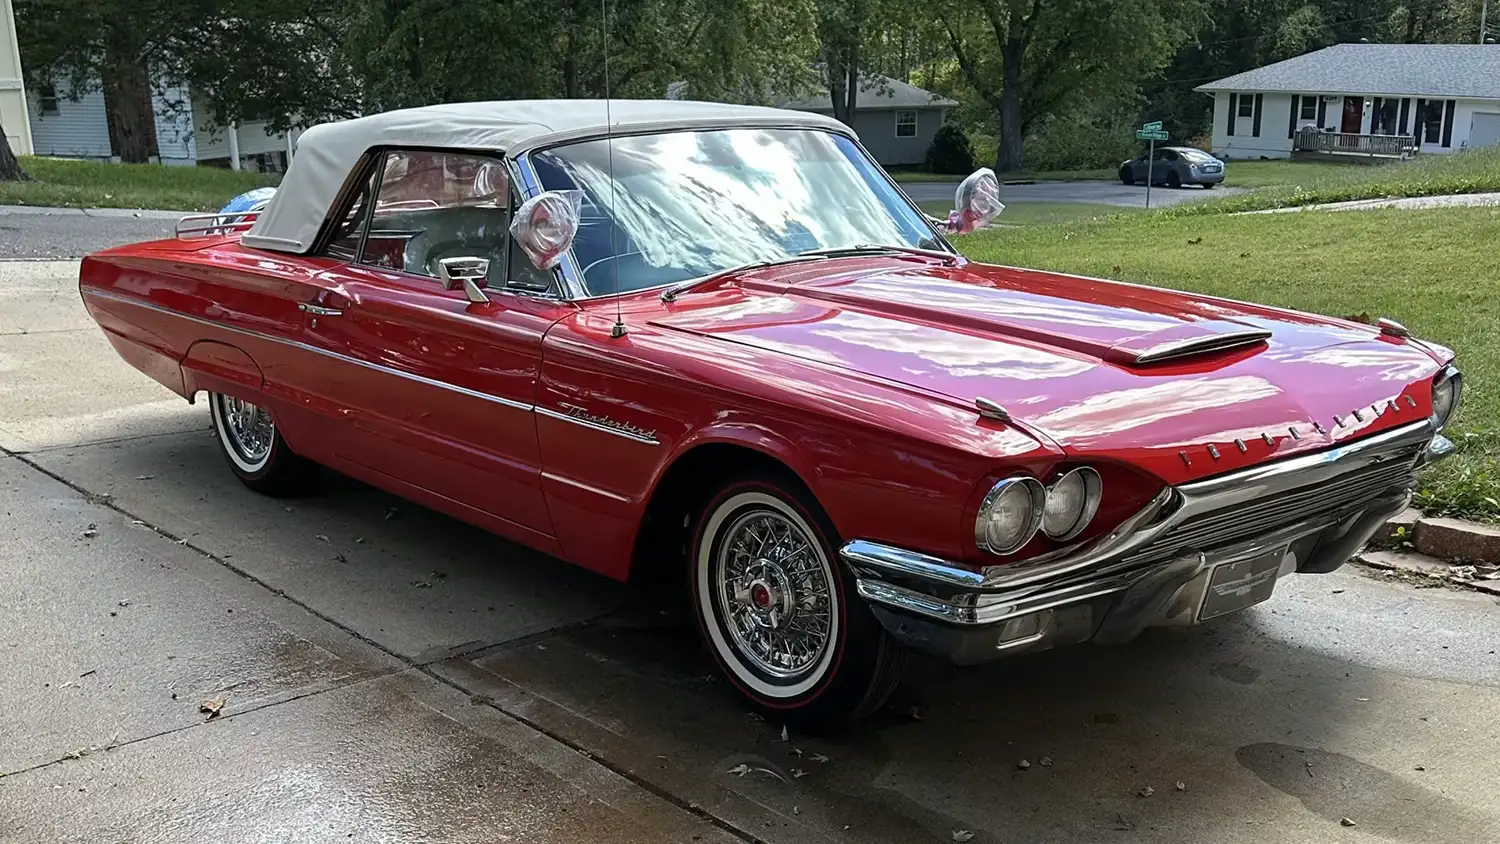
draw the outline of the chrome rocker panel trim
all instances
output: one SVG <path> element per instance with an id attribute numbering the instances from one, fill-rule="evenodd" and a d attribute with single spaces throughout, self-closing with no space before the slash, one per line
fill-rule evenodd
<path id="1" fill-rule="evenodd" d="M 1363 439 L 1177 487 L 1169 487 L 1108 535 L 1019 564 L 974 571 L 937 557 L 863 540 L 850 541 L 839 551 L 855 574 L 857 592 L 872 605 L 884 625 L 900 640 L 913 624 L 953 628 L 952 635 L 1006 629 L 1024 618 L 1100 602 L 1125 602 L 1120 593 L 1139 590 L 1144 583 L 1167 583 L 1173 595 L 1210 568 L 1283 546 L 1296 545 L 1312 558 L 1297 560 L 1297 571 L 1331 571 L 1351 557 L 1376 529 L 1410 502 L 1410 482 L 1402 480 L 1340 508 L 1337 504 L 1297 522 L 1218 547 L 1184 549 L 1165 559 L 1149 554 L 1151 544 L 1191 519 L 1256 502 L 1261 503 L 1362 470 L 1381 472 L 1380 464 L 1395 458 L 1410 462 L 1412 470 L 1452 453 L 1453 445 L 1434 431 L 1428 419 Z M 997 646 L 990 635 L 990 652 L 1035 643 L 1044 637 L 1040 631 Z M 1396 465 L 1383 469 L 1389 479 Z"/>

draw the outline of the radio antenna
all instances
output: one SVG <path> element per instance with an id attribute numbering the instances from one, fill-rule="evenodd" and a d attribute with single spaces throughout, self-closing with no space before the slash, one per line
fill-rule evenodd
<path id="1" fill-rule="evenodd" d="M 616 319 L 610 331 L 611 338 L 620 338 L 628 333 L 622 317 L 621 304 L 621 287 L 619 269 L 619 258 L 616 241 L 616 232 L 618 228 L 614 216 L 617 212 L 616 185 L 613 171 L 612 126 L 610 111 L 610 78 L 609 67 L 610 37 L 608 7 L 608 0 L 600 0 L 603 32 L 603 63 L 604 77 L 603 86 L 605 118 L 605 136 L 607 151 L 607 167 L 610 184 L 610 199 L 609 220 L 611 260 L 613 279 L 613 290 L 616 307 Z"/>

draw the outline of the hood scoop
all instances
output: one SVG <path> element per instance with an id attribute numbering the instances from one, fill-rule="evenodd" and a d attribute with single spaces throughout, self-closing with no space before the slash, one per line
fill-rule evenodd
<path id="1" fill-rule="evenodd" d="M 1111 345 L 1101 357 L 1108 362 L 1128 366 L 1146 366 L 1230 351 L 1264 343 L 1272 336 L 1272 331 L 1232 322 L 1193 321 L 1159 331 L 1126 339 Z"/>

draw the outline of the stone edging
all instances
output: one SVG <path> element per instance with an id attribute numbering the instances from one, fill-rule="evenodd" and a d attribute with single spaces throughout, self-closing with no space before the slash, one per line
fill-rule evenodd
<path id="1" fill-rule="evenodd" d="M 1456 519 L 1424 516 L 1417 510 L 1409 508 L 1388 523 L 1370 542 L 1354 560 L 1376 568 L 1412 574 L 1462 585 L 1500 596 L 1500 529 Z"/>

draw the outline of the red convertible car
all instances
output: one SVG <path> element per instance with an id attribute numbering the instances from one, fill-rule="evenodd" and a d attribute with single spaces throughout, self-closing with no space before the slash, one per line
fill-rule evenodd
<path id="1" fill-rule="evenodd" d="M 1281 576 L 1335 570 L 1410 499 L 1416 470 L 1453 449 L 1440 433 L 1460 399 L 1453 354 L 1386 320 L 1370 325 L 1163 289 L 966 261 L 947 237 L 994 214 L 997 185 L 983 171 L 945 224 L 917 210 L 840 122 L 803 112 L 672 101 L 542 101 L 441 105 L 316 126 L 305 133 L 281 188 L 258 218 L 184 220 L 175 239 L 109 249 L 84 259 L 79 283 L 87 309 L 125 360 L 190 401 L 204 392 L 228 466 L 251 488 L 277 496 L 302 491 L 321 464 L 615 579 L 667 574 L 686 583 L 707 647 L 735 687 L 757 706 L 806 721 L 854 718 L 883 702 L 912 649 L 967 663 L 1069 643 L 1128 640 L 1150 625 L 1199 623 L 1265 601 Z"/>

